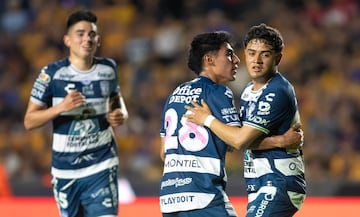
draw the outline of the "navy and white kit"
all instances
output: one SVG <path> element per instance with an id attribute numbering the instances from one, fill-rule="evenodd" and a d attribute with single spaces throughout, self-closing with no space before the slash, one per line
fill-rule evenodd
<path id="1" fill-rule="evenodd" d="M 278 216 L 282 217 L 291 216 L 300 208 L 305 198 L 305 191 L 306 185 L 304 173 L 304 162 L 301 148 L 293 150 L 289 150 L 280 148 L 265 150 L 245 150 L 244 157 L 244 175 L 247 186 L 248 198 L 247 217 L 256 216 Z M 249 83 L 242 92 L 240 104 L 240 118 L 243 125 L 254 127 L 269 136 L 283 134 L 293 125 L 300 122 L 300 118 L 297 103 L 293 86 L 278 71 L 273 78 L 263 87 L 259 90 L 253 91 L 253 84 Z"/>
<path id="2" fill-rule="evenodd" d="M 114 60 L 103 58 L 94 58 L 93 67 L 87 71 L 79 71 L 72 66 L 68 58 L 50 64 L 42 69 L 32 89 L 30 101 L 48 107 L 54 106 L 60 103 L 70 91 L 78 90 L 86 97 L 86 105 L 62 114 L 52 120 L 53 128 L 52 161 L 53 188 L 55 197 L 62 216 L 70 217 L 75 216 L 85 207 L 91 212 L 85 216 L 117 216 L 118 203 L 117 184 L 118 163 L 117 147 L 112 129 L 106 119 L 106 115 L 109 111 L 109 99 L 119 94 L 120 89 L 118 83 L 117 69 Z"/>
<path id="3" fill-rule="evenodd" d="M 217 84 L 205 77 L 200 76 L 195 79 L 178 86 L 168 98 L 164 107 L 161 123 L 160 137 L 164 137 L 165 143 L 164 147 L 165 151 L 164 170 L 160 185 L 160 205 L 163 216 L 212 216 L 216 217 L 227 216 L 237 216 L 225 192 L 226 183 L 225 158 L 228 146 L 207 128 L 186 121 L 183 116 L 187 111 L 184 106 L 189 105 L 192 100 L 200 103 L 200 99 L 205 99 L 215 117 L 229 125 L 240 126 L 239 117 L 233 101 L 233 94 L 231 90 L 225 86 Z"/>

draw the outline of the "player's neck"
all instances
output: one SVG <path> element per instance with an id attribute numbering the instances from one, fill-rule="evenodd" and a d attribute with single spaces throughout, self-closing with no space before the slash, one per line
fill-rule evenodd
<path id="1" fill-rule="evenodd" d="M 225 85 L 230 81 L 226 79 L 222 79 L 222 77 L 221 76 L 217 76 L 214 72 L 210 71 L 202 70 L 204 71 L 200 72 L 199 76 L 207 77 L 208 78 L 213 81 L 213 82 L 218 84 Z"/>
<path id="2" fill-rule="evenodd" d="M 270 82 L 273 77 L 274 77 L 275 73 L 271 73 L 267 74 L 267 76 L 260 77 L 252 80 L 253 82 L 253 88 L 251 88 L 255 91 L 256 91 L 260 89 L 265 85 Z"/>
<path id="3" fill-rule="evenodd" d="M 85 71 L 90 70 L 93 64 L 93 60 L 92 56 L 91 58 L 82 59 L 84 58 L 78 58 L 71 56 L 70 55 L 69 60 L 72 66 L 76 68 L 76 69 L 81 71 Z"/>

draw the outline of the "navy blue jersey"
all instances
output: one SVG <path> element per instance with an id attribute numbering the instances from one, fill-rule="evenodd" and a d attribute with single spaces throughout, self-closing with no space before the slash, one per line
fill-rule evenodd
<path id="1" fill-rule="evenodd" d="M 88 176 L 108 168 L 118 165 L 117 148 L 113 135 L 113 131 L 106 120 L 106 116 L 109 111 L 109 99 L 119 93 L 119 89 L 117 73 L 115 62 L 110 59 L 100 58 L 95 58 L 93 67 L 89 70 L 80 72 L 71 65 L 69 59 L 67 58 L 60 61 L 50 64 L 42 69 L 32 89 L 30 101 L 43 106 L 50 107 L 60 103 L 70 91 L 76 90 L 82 93 L 86 99 L 86 105 L 70 111 L 62 113 L 52 121 L 53 126 L 52 163 L 52 167 L 51 171 L 54 176 L 60 178 L 80 178 Z"/>
<path id="2" fill-rule="evenodd" d="M 164 137 L 165 143 L 165 155 L 163 176 L 161 180 L 160 193 L 160 204 L 162 213 L 166 213 L 198 209 L 215 206 L 223 203 L 228 200 L 224 191 L 226 183 L 225 159 L 228 146 L 206 127 L 196 125 L 187 121 L 183 116 L 187 111 L 183 106 L 190 105 L 191 99 L 199 103 L 201 99 L 205 99 L 215 117 L 226 124 L 236 126 L 240 126 L 239 117 L 233 101 L 233 94 L 231 90 L 225 86 L 217 84 L 205 77 L 200 76 L 192 81 L 179 85 L 168 98 L 165 105 L 162 117 L 161 124 L 160 136 Z"/>
<path id="3" fill-rule="evenodd" d="M 300 118 L 298 110 L 297 103 L 293 86 L 279 73 L 277 72 L 270 82 L 259 90 L 253 91 L 253 84 L 249 83 L 245 88 L 241 96 L 240 107 L 240 118 L 243 125 L 254 127 L 269 136 L 276 135 L 280 135 L 284 133 L 295 123 L 300 123 Z M 245 150 L 244 159 L 244 175 L 246 182 L 249 196 L 260 188 L 268 183 L 280 183 L 286 186 L 289 196 L 293 193 L 297 195 L 305 193 L 304 163 L 301 149 L 289 150 L 278 148 L 267 150 Z"/>

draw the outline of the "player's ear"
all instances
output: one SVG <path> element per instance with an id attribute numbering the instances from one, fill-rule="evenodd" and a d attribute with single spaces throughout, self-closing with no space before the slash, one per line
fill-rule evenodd
<path id="1" fill-rule="evenodd" d="M 97 47 L 100 47 L 101 43 L 101 38 L 98 34 L 97 39 Z"/>
<path id="2" fill-rule="evenodd" d="M 63 37 L 63 41 L 65 45 L 65 46 L 70 47 L 70 43 L 69 36 L 68 35 L 64 35 Z"/>
<path id="3" fill-rule="evenodd" d="M 282 57 L 282 53 L 278 53 L 280 54 L 277 54 L 275 61 L 276 61 L 276 65 L 279 65 L 280 62 Z"/>
<path id="4" fill-rule="evenodd" d="M 203 60 L 205 65 L 212 64 L 213 60 L 213 59 L 212 55 L 208 54 L 205 54 L 203 58 Z"/>

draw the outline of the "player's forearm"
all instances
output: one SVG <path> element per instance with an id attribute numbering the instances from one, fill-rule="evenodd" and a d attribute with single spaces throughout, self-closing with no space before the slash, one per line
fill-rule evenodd
<path id="1" fill-rule="evenodd" d="M 281 147 L 282 143 L 283 145 L 285 141 L 283 136 L 272 136 L 270 137 L 260 138 L 252 143 L 248 148 L 254 150 L 263 150 L 276 148 Z"/>
<path id="2" fill-rule="evenodd" d="M 227 125 L 216 119 L 214 119 L 211 123 L 210 125 L 210 129 L 222 140 L 229 145 L 233 147 L 238 150 L 246 148 L 248 142 L 246 138 L 246 136 L 241 136 L 241 129 L 240 127 L 232 126 Z"/>
<path id="3" fill-rule="evenodd" d="M 59 107 L 55 106 L 47 109 L 42 110 L 28 111 L 25 116 L 24 121 L 24 125 L 27 130 L 35 129 L 44 125 L 48 122 L 56 117 L 61 113 Z"/>
<path id="4" fill-rule="evenodd" d="M 257 139 L 258 143 L 254 142 L 251 146 L 250 148 L 253 149 L 262 149 L 281 148 L 292 149 L 296 149 L 303 144 L 303 133 L 301 129 L 300 130 L 300 125 L 295 125 L 287 130 L 284 134 L 268 137 L 262 140 L 263 139 Z"/>
<path id="5" fill-rule="evenodd" d="M 161 160 L 164 162 L 165 158 L 165 147 L 164 149 L 165 143 L 165 138 L 164 137 L 160 137 L 161 143 L 160 154 L 159 152 Z"/>
<path id="6" fill-rule="evenodd" d="M 123 115 L 124 119 L 128 119 L 128 114 L 127 107 L 125 103 L 124 99 L 121 94 L 120 92 L 119 94 L 115 96 L 110 99 L 110 106 L 111 110 L 120 109 Z"/>

